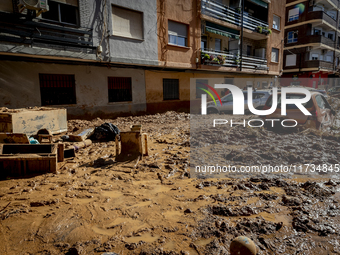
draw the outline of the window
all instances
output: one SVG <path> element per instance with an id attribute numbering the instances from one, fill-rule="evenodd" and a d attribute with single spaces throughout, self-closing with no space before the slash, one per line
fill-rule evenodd
<path id="1" fill-rule="evenodd" d="M 50 0 L 48 3 L 49 7 L 49 11 L 42 13 L 42 17 L 43 19 L 55 21 L 59 23 L 63 23 L 67 24 L 78 25 L 79 23 L 77 2 L 75 1 L 74 0 L 75 4 L 74 5 L 61 3 Z"/>
<path id="2" fill-rule="evenodd" d="M 288 19 L 289 22 L 296 20 L 300 19 L 299 18 L 299 8 L 296 8 L 289 10 Z"/>
<path id="3" fill-rule="evenodd" d="M 163 79 L 163 100 L 172 100 L 179 99 L 179 80 L 177 79 Z"/>
<path id="4" fill-rule="evenodd" d="M 328 62 L 332 62 L 332 56 L 326 56 L 326 61 Z"/>
<path id="5" fill-rule="evenodd" d="M 319 57 L 318 54 L 312 54 L 312 60 L 318 60 Z"/>
<path id="6" fill-rule="evenodd" d="M 278 63 L 279 53 L 279 49 L 275 48 L 272 48 L 271 58 L 271 62 L 273 62 Z"/>
<path id="7" fill-rule="evenodd" d="M 59 105 L 76 104 L 75 75 L 53 74 L 39 74 L 40 85 L 41 101 L 42 106 L 51 105 Z"/>
<path id="8" fill-rule="evenodd" d="M 317 95 L 315 98 L 318 106 L 322 109 L 323 109 L 327 108 L 325 107 L 325 103 L 323 99 L 322 99 L 320 95 Z"/>
<path id="9" fill-rule="evenodd" d="M 286 55 L 286 66 L 296 66 L 296 54 L 291 54 L 293 55 Z"/>
<path id="10" fill-rule="evenodd" d="M 207 36 L 202 36 L 201 39 L 201 48 L 202 50 L 207 49 Z"/>
<path id="11" fill-rule="evenodd" d="M 247 46 L 247 56 L 252 56 L 252 46 L 248 45 Z"/>
<path id="12" fill-rule="evenodd" d="M 280 17 L 275 15 L 273 17 L 273 29 L 280 30 Z"/>
<path id="13" fill-rule="evenodd" d="M 216 37 L 215 42 L 215 50 L 217 51 L 221 51 L 221 47 L 222 47 L 221 43 L 221 39 L 217 39 Z"/>
<path id="14" fill-rule="evenodd" d="M 314 29 L 314 35 L 321 35 L 321 30 L 319 29 Z"/>
<path id="15" fill-rule="evenodd" d="M 168 43 L 174 45 L 183 46 L 187 46 L 187 29 L 188 31 L 187 25 L 172 21 L 169 20 L 168 23 Z"/>
<path id="16" fill-rule="evenodd" d="M 124 37 L 136 39 L 143 39 L 143 14 L 144 13 L 132 10 L 112 5 L 112 14 L 113 30 L 112 34 L 115 36 L 119 36 Z"/>
<path id="17" fill-rule="evenodd" d="M 196 82 L 196 98 L 201 98 L 202 93 L 203 94 L 207 94 L 201 89 L 200 88 L 206 89 L 204 88 L 206 88 L 204 84 L 208 84 L 208 80 L 197 79 Z"/>
<path id="18" fill-rule="evenodd" d="M 287 43 L 293 43 L 297 42 L 297 37 L 298 31 L 290 31 L 289 33 L 288 31 L 288 36 L 287 36 L 288 38 Z"/>
<path id="19" fill-rule="evenodd" d="M 328 38 L 332 40 L 333 40 L 333 36 L 335 35 L 332 34 L 328 34 Z"/>
<path id="20" fill-rule="evenodd" d="M 132 81 L 130 77 L 108 77 L 108 90 L 109 102 L 117 102 L 132 101 Z"/>

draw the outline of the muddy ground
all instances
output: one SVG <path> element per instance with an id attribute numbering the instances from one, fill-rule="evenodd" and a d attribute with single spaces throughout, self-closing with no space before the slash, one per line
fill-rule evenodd
<path id="1" fill-rule="evenodd" d="M 69 133 L 85 127 L 98 126 L 105 122 L 112 122 L 122 131 L 128 131 L 131 124 L 143 124 L 143 131 L 149 134 L 150 155 L 139 162 L 135 169 L 133 163 L 115 163 L 115 142 L 95 142 L 90 146 L 79 151 L 76 158 L 66 160 L 59 164 L 57 174 L 48 174 L 20 179 L 8 179 L 0 182 L 0 254 L 103 254 L 111 252 L 118 254 L 229 254 L 228 248 L 232 239 L 240 235 L 246 235 L 253 239 L 259 249 L 259 254 L 340 254 L 340 173 L 330 175 L 264 174 L 237 176 L 231 175 L 216 179 L 210 179 L 205 176 L 190 179 L 190 143 L 189 114 L 170 112 L 151 116 L 130 117 L 111 120 L 96 119 L 92 121 L 69 120 Z M 227 162 L 240 165 L 254 161 L 253 157 L 246 156 L 250 151 L 250 146 L 257 146 L 255 154 L 263 160 L 288 163 L 292 158 L 295 163 L 307 162 L 312 158 L 322 161 L 322 155 L 338 163 L 340 142 L 336 134 L 320 134 L 308 131 L 302 134 L 276 133 L 262 129 L 258 130 L 246 129 L 243 136 L 225 140 L 224 156 Z M 299 142 L 305 145 L 301 150 L 295 146 Z M 200 147 L 200 141 L 192 141 L 196 147 Z M 285 143 L 278 149 L 275 143 Z"/>

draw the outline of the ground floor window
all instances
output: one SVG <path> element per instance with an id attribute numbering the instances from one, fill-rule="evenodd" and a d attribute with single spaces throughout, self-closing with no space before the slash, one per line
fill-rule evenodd
<path id="1" fill-rule="evenodd" d="M 109 102 L 117 102 L 132 101 L 132 82 L 131 77 L 108 77 L 108 86 Z"/>
<path id="2" fill-rule="evenodd" d="M 57 105 L 76 104 L 75 75 L 55 74 L 39 74 L 40 84 L 41 102 L 42 106 L 51 105 Z"/>
<path id="3" fill-rule="evenodd" d="M 163 100 L 174 100 L 179 99 L 179 79 L 163 79 Z"/>

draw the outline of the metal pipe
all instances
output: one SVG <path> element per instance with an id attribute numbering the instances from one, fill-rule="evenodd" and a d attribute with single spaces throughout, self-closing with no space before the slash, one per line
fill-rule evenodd
<path id="1" fill-rule="evenodd" d="M 241 9 L 241 35 L 240 52 L 240 71 L 242 71 L 242 61 L 243 55 L 242 57 L 243 53 L 243 26 L 244 20 L 243 22 L 244 16 L 244 0 L 241 0 L 241 6 L 242 4 Z"/>

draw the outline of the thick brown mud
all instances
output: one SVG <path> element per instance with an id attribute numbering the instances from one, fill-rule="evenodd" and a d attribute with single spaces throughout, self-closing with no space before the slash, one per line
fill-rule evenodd
<path id="1" fill-rule="evenodd" d="M 143 124 L 143 131 L 149 134 L 150 156 L 142 158 L 135 169 L 133 163 L 115 163 L 115 142 L 95 142 L 89 147 L 80 150 L 75 158 L 59 163 L 57 174 L 47 174 L 19 179 L 9 179 L 0 181 L 0 254 L 102 254 L 109 251 L 118 254 L 229 254 L 229 246 L 232 239 L 240 235 L 245 235 L 251 238 L 259 248 L 258 254 L 340 254 L 340 184 L 339 173 L 331 176 L 320 174 L 295 175 L 289 174 L 265 174 L 229 176 L 217 179 L 204 178 L 200 179 L 190 178 L 190 141 L 189 114 L 169 112 L 164 114 L 106 120 L 97 119 L 92 121 L 75 120 L 69 121 L 69 134 L 83 127 L 98 126 L 105 122 L 112 122 L 122 131 L 128 131 L 131 124 Z M 255 154 L 262 160 L 279 163 L 288 162 L 304 163 L 311 159 L 339 161 L 339 141 L 335 134 L 323 135 L 313 132 L 279 134 L 262 129 L 255 130 L 247 128 L 239 137 L 229 137 L 224 141 L 227 146 L 223 152 L 228 162 L 239 165 L 253 163 Z M 275 146 L 269 141 L 282 142 L 281 147 Z"/>

